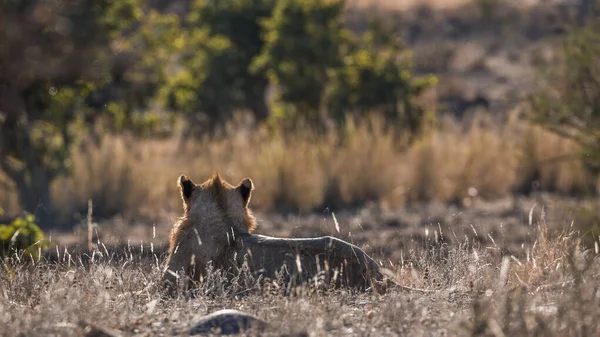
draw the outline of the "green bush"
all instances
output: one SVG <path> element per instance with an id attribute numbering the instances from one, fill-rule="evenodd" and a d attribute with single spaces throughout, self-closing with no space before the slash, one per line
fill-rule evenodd
<path id="1" fill-rule="evenodd" d="M 230 72 L 232 64 L 235 64 L 235 50 L 230 40 L 222 35 L 212 36 L 208 28 L 190 30 L 185 34 L 186 44 L 189 48 L 182 53 L 180 61 L 181 67 L 167 82 L 161 93 L 162 102 L 170 110 L 182 112 L 190 129 L 185 130 L 188 135 L 198 136 L 229 119 L 233 110 L 241 98 L 241 94 L 231 83 L 235 83 L 236 77 Z"/>
<path id="2" fill-rule="evenodd" d="M 437 79 L 433 76 L 416 77 L 412 75 L 413 68 L 412 61 L 403 45 L 395 38 L 394 33 L 390 28 L 373 21 L 364 35 L 352 43 L 351 51 L 344 57 L 342 67 L 330 70 L 330 82 L 327 88 L 327 98 L 329 115 L 338 123 L 344 121 L 345 114 L 350 111 L 354 112 L 354 117 L 361 117 L 373 110 L 382 113 L 391 121 L 395 121 L 404 128 L 414 133 L 418 133 L 422 128 L 422 124 L 430 117 L 414 100 L 425 89 L 436 83 Z"/>
<path id="3" fill-rule="evenodd" d="M 186 18 L 183 32 L 184 46 L 178 56 L 179 66 L 172 76 L 170 76 L 161 92 L 162 103 L 169 109 L 182 113 L 186 119 L 187 135 L 199 135 L 222 125 L 233 116 L 235 109 L 247 109 L 253 113 L 257 121 L 262 121 L 268 117 L 268 110 L 264 98 L 268 80 L 264 74 L 250 73 L 249 66 L 253 58 L 260 53 L 263 45 L 261 21 L 270 15 L 274 6 L 274 0 L 199 0 L 194 2 Z"/>
<path id="4" fill-rule="evenodd" d="M 346 39 L 351 33 L 343 27 L 343 11 L 345 2 L 341 0 L 322 1 L 316 0 L 282 0 L 277 3 L 272 16 L 264 21 L 265 32 L 265 44 L 260 54 L 254 60 L 250 67 L 253 72 L 266 74 L 271 82 L 277 86 L 277 106 L 273 109 L 274 117 L 293 122 L 299 119 L 303 119 L 315 124 L 323 123 L 323 117 L 321 109 L 323 96 L 328 81 L 327 70 L 340 66 Z"/>
<path id="5" fill-rule="evenodd" d="M 46 240 L 42 231 L 35 222 L 35 216 L 31 214 L 25 214 L 24 216 L 16 218 L 11 224 L 0 224 L 0 257 L 7 257 L 17 251 L 19 255 L 22 253 L 26 256 L 32 255 L 36 260 L 39 256 L 39 248 L 44 249 L 48 247 L 48 243 Z M 2 210 L 0 208 L 0 215 Z"/>
<path id="6" fill-rule="evenodd" d="M 139 134 L 154 135 L 163 130 L 162 123 L 151 122 L 160 116 L 147 117 L 145 112 L 152 102 L 155 93 L 165 80 L 171 55 L 182 42 L 178 37 L 178 18 L 174 15 L 164 16 L 155 11 L 145 11 L 146 6 L 142 0 L 107 1 L 103 0 L 79 1 L 28 1 L 0 1 L 0 70 L 0 167 L 6 177 L 17 186 L 21 207 L 32 213 L 42 204 L 45 210 L 36 219 L 43 227 L 55 224 L 58 211 L 54 206 L 50 186 L 58 177 L 70 174 L 73 165 L 71 152 L 84 135 L 93 134 L 97 123 L 103 122 L 108 130 L 116 132 L 131 128 Z M 44 19 L 31 19 L 34 12 L 43 14 Z M 158 129 L 144 131 L 145 126 Z"/>
<path id="7" fill-rule="evenodd" d="M 393 29 L 380 23 L 381 17 L 374 17 L 368 30 L 362 36 L 357 36 L 349 29 L 344 27 L 343 13 L 346 3 L 342 0 L 320 1 L 285 0 L 277 3 L 272 16 L 264 21 L 265 33 L 265 43 L 261 53 L 254 60 L 250 67 L 253 72 L 265 73 L 276 88 L 275 102 L 272 106 L 272 119 L 278 124 L 295 126 L 299 120 L 322 127 L 331 123 L 342 124 L 348 112 L 359 118 L 371 111 L 382 113 L 388 118 L 414 133 L 418 133 L 422 129 L 422 125 L 430 116 L 416 104 L 415 99 L 424 89 L 436 83 L 434 77 L 413 77 L 411 55 L 398 39 Z"/>

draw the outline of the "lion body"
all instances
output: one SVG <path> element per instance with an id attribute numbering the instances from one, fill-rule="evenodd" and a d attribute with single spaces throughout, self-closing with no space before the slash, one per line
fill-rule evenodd
<path id="1" fill-rule="evenodd" d="M 371 286 L 371 279 L 381 279 L 376 262 L 358 247 L 336 238 L 327 236 L 316 238 L 277 238 L 260 235 L 249 234 L 240 236 L 230 251 L 228 260 L 234 263 L 234 268 L 239 266 L 246 262 L 254 274 L 273 279 L 283 277 L 285 282 L 293 286 L 315 281 L 326 285 L 330 284 L 364 290 Z"/>
<path id="2" fill-rule="evenodd" d="M 248 207 L 253 184 L 250 179 L 246 179 L 235 187 L 229 184 L 217 175 L 200 185 L 195 185 L 188 178 L 181 176 L 179 181 L 184 207 L 184 215 L 174 226 L 172 230 L 168 257 L 163 276 L 164 281 L 169 285 L 175 285 L 181 278 L 178 273 L 183 271 L 184 280 L 197 281 L 205 274 L 207 265 L 211 263 L 214 268 L 230 271 L 240 270 L 243 263 L 247 263 L 250 270 L 255 276 L 261 276 L 273 279 L 281 277 L 289 284 L 296 285 L 319 280 L 339 286 L 349 287 L 365 290 L 374 285 L 377 291 L 382 292 L 383 277 L 375 261 L 371 258 L 359 247 L 333 237 L 308 238 L 274 238 L 250 233 L 255 227 L 255 219 Z"/>

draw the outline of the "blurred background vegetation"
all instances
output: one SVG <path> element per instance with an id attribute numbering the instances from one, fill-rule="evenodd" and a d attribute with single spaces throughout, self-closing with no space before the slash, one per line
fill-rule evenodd
<path id="1" fill-rule="evenodd" d="M 596 198 L 600 167 L 600 26 L 595 1 L 534 1 L 526 5 L 507 0 L 435 1 L 400 5 L 393 1 L 293 0 L 159 0 L 81 1 L 1 0 L 0 5 L 0 202 L 6 224 L 29 212 L 43 228 L 67 228 L 85 217 L 89 198 L 94 201 L 94 217 L 122 216 L 155 222 L 181 212 L 175 181 L 182 172 L 200 181 L 218 169 L 229 181 L 251 176 L 257 187 L 252 206 L 259 211 L 309 212 L 331 208 L 357 207 L 373 201 L 396 207 L 422 202 L 439 201 L 465 207 L 474 197 L 490 200 L 545 191 L 576 198 Z"/>

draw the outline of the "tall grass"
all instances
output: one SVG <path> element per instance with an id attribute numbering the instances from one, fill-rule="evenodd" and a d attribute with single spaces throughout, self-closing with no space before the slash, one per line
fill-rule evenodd
<path id="1" fill-rule="evenodd" d="M 187 174 L 198 184 L 217 171 L 234 184 L 246 176 L 254 180 L 256 188 L 252 201 L 253 208 L 260 211 L 279 210 L 302 212 L 360 205 L 367 201 L 384 202 L 391 207 L 400 207 L 406 203 L 435 200 L 460 203 L 474 196 L 490 200 L 507 196 L 531 186 L 566 194 L 589 191 L 594 182 L 576 158 L 568 156 L 579 150 L 575 144 L 538 128 L 511 122 L 501 127 L 493 127 L 477 118 L 467 127 L 447 123 L 408 146 L 384 120 L 374 117 L 352 127 L 321 135 L 305 126 L 286 132 L 260 127 L 229 127 L 227 132 L 218 138 L 192 141 L 183 144 L 175 137 L 163 140 L 141 140 L 126 136 L 105 135 L 99 147 L 89 144 L 75 149 L 72 156 L 73 175 L 57 180 L 52 188 L 55 201 L 65 217 L 87 213 L 87 199 L 93 199 L 95 215 L 123 214 L 127 216 L 143 216 L 154 219 L 179 212 L 181 207 L 175 181 L 180 174 Z M 17 212 L 17 195 L 9 185 L 0 201 L 7 212 Z"/>
<path id="2" fill-rule="evenodd" d="M 405 287 L 390 287 L 385 295 L 358 294 L 343 290 L 319 292 L 301 287 L 294 297 L 282 295 L 283 283 L 279 280 L 263 282 L 242 270 L 242 275 L 228 283 L 220 272 L 212 270 L 198 287 L 195 298 L 161 298 L 159 284 L 164 254 L 145 244 L 114 247 L 99 241 L 91 253 L 56 246 L 56 252 L 32 261 L 19 253 L 0 259 L 0 323 L 4 328 L 0 335 L 46 335 L 77 336 L 106 335 L 186 335 L 198 317 L 225 308 L 234 308 L 257 316 L 272 325 L 266 336 L 291 335 L 296 336 L 398 335 L 569 336 L 596 336 L 600 331 L 600 299 L 597 279 L 600 275 L 600 263 L 597 240 L 594 249 L 586 250 L 579 243 L 579 234 L 568 225 L 562 232 L 550 232 L 545 218 L 540 215 L 539 222 L 529 224 L 532 241 L 523 245 L 528 254 L 514 256 L 500 250 L 495 243 L 504 241 L 502 237 L 477 238 L 477 233 L 450 246 L 441 245 L 431 239 L 429 248 L 409 250 L 400 261 L 384 262 L 386 268 L 394 269 L 396 282 Z"/>

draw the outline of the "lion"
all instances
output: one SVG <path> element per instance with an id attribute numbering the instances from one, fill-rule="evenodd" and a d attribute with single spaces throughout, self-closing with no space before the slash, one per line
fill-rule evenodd
<path id="1" fill-rule="evenodd" d="M 210 263 L 214 269 L 239 270 L 244 262 L 254 275 L 272 279 L 282 276 L 286 284 L 299 285 L 314 281 L 316 277 L 338 287 L 347 287 L 364 291 L 372 289 L 379 293 L 386 292 L 384 278 L 377 263 L 360 248 L 344 241 L 330 236 L 314 238 L 276 238 L 252 233 L 256 226 L 256 220 L 248 206 L 255 186 L 250 178 L 243 179 L 237 186 L 232 186 L 217 174 L 198 186 L 187 176 L 181 175 L 178 180 L 184 210 L 184 214 L 174 225 L 171 232 L 168 256 L 163 273 L 163 283 L 172 293 L 181 277 L 190 282 L 199 281 L 206 273 L 206 268 Z"/>

